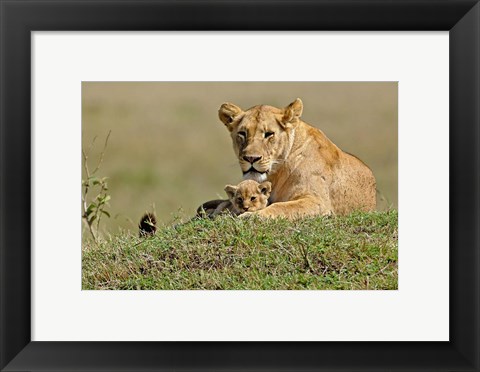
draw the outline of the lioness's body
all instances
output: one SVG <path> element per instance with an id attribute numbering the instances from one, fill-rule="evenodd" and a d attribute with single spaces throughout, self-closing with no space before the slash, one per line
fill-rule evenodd
<path id="1" fill-rule="evenodd" d="M 277 217 L 281 216 L 292 219 L 304 216 L 337 214 L 342 215 L 356 210 L 369 211 L 376 209 L 376 183 L 372 171 L 359 159 L 341 150 L 326 137 L 322 131 L 307 124 L 300 119 L 303 108 L 302 102 L 298 99 L 284 109 L 264 105 L 256 106 L 245 111 L 232 104 L 223 104 L 219 111 L 219 117 L 229 130 L 233 141 L 233 148 L 239 160 L 245 179 L 253 179 L 259 182 L 267 180 L 271 182 L 272 188 L 269 206 L 254 213 L 266 217 Z"/>

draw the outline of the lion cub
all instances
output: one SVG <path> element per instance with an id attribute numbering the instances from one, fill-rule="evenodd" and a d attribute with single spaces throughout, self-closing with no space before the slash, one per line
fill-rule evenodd
<path id="1" fill-rule="evenodd" d="M 218 206 L 212 214 L 212 216 L 217 216 L 225 211 L 229 211 L 232 214 L 237 216 L 245 212 L 252 212 L 260 210 L 267 206 L 269 197 L 271 192 L 271 183 L 267 181 L 261 183 L 251 180 L 246 180 L 241 182 L 236 186 L 230 185 L 226 185 L 225 190 L 230 200 L 227 200 L 218 205 Z"/>

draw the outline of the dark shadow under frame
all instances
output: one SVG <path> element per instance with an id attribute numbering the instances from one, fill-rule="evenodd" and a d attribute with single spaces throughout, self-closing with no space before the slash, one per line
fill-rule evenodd
<path id="1" fill-rule="evenodd" d="M 480 20 L 480 6 L 476 0 L 444 0 L 410 1 L 406 0 L 268 1 L 135 1 L 131 0 L 103 1 L 48 1 L 0 0 L 1 51 L 0 186 L 0 369 L 7 371 L 72 370 L 133 370 L 307 370 L 443 370 L 480 371 L 479 336 L 479 190 Z M 121 342 L 31 342 L 30 256 L 31 160 L 30 103 L 31 55 L 30 32 L 37 30 L 384 30 L 447 30 L 450 38 L 450 342 L 269 342 L 265 343 Z"/>

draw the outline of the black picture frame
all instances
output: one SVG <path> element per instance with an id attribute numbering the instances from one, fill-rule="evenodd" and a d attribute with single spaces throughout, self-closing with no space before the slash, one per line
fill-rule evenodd
<path id="1" fill-rule="evenodd" d="M 480 371 L 479 318 L 479 213 L 480 23 L 480 6 L 476 0 L 343 0 L 201 1 L 135 0 L 97 1 L 0 0 L 1 57 L 0 169 L 0 370 L 5 371 L 58 371 L 249 370 L 307 371 L 314 370 L 363 370 Z M 93 30 L 97 31 L 138 30 L 383 30 L 449 31 L 450 49 L 450 281 L 450 342 L 151 342 L 31 342 L 31 335 L 31 123 L 31 32 L 39 30 Z"/>

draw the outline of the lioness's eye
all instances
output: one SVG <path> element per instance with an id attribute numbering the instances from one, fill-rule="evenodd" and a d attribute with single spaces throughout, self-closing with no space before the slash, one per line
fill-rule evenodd
<path id="1" fill-rule="evenodd" d="M 251 201 L 253 201 L 257 198 L 254 196 L 253 196 L 251 197 Z"/>
<path id="2" fill-rule="evenodd" d="M 243 138 L 247 137 L 246 136 L 246 132 L 242 131 L 240 131 L 239 133 L 238 131 L 238 136 L 242 137 Z"/>
<path id="3" fill-rule="evenodd" d="M 274 135 L 274 132 L 265 132 L 264 137 L 267 138 L 268 138 Z"/>

